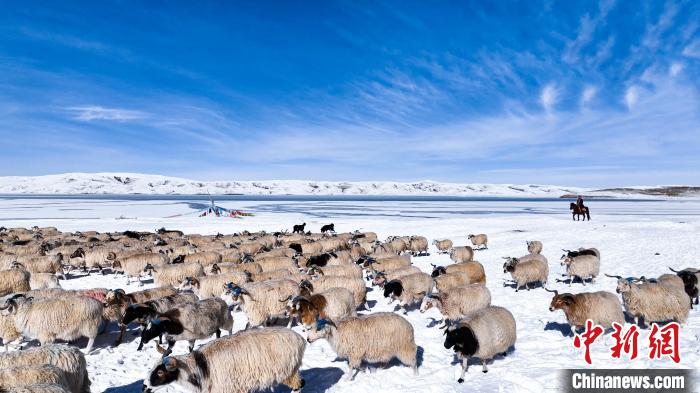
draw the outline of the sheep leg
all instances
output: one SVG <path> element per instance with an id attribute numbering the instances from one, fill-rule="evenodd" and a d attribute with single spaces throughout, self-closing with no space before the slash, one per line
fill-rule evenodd
<path id="1" fill-rule="evenodd" d="M 353 381 L 356 375 L 359 373 L 360 369 L 361 360 L 354 361 L 348 360 L 348 368 L 349 368 L 348 372 L 346 376 L 346 380 Z"/>
<path id="2" fill-rule="evenodd" d="M 95 341 L 95 337 L 90 337 L 87 345 L 84 352 L 85 354 L 89 354 L 91 351 Z"/>
<path id="3" fill-rule="evenodd" d="M 463 383 L 464 381 L 464 377 L 468 369 L 468 362 L 469 358 L 468 357 L 464 357 L 463 359 L 462 357 L 462 365 L 461 363 L 462 368 L 460 376 L 458 380 L 456 381 L 459 383 Z"/>
<path id="4" fill-rule="evenodd" d="M 483 365 L 482 371 L 483 373 L 487 373 L 488 372 L 487 365 L 487 360 L 483 359 L 482 360 L 482 367 Z"/>
<path id="5" fill-rule="evenodd" d="M 127 326 L 121 323 L 119 324 L 120 330 L 120 332 L 118 337 L 114 343 L 113 346 L 115 346 L 115 347 L 121 344 L 124 334 L 126 330 Z"/>
<path id="6" fill-rule="evenodd" d="M 221 330 L 219 329 L 217 329 L 215 335 L 216 333 L 216 338 L 220 338 L 221 336 Z"/>
<path id="7" fill-rule="evenodd" d="M 187 341 L 189 342 L 189 347 L 188 345 L 189 352 L 192 352 L 194 348 L 195 342 L 195 340 L 189 340 L 191 341 Z"/>
<path id="8" fill-rule="evenodd" d="M 576 335 L 577 326 L 573 325 L 570 325 L 571 335 L 574 336 Z"/>
<path id="9" fill-rule="evenodd" d="M 581 281 L 583 286 L 587 285 L 585 283 L 585 279 L 583 277 L 579 277 Z"/>

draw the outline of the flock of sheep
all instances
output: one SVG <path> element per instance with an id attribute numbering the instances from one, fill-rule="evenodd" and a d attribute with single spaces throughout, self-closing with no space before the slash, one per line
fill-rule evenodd
<path id="1" fill-rule="evenodd" d="M 244 232 L 231 235 L 186 235 L 180 231 L 161 229 L 155 232 L 61 232 L 54 228 L 0 228 L 0 336 L 7 352 L 0 355 L 0 392 L 90 392 L 84 354 L 74 347 L 53 343 L 88 337 L 87 354 L 108 321 L 117 323 L 121 331 L 114 345 L 120 345 L 129 323 L 142 326 L 138 351 L 151 341 L 163 357 L 143 379 L 144 392 L 174 382 L 194 392 L 250 392 L 285 384 L 296 392 L 305 385 L 299 371 L 307 344 L 325 338 L 339 357 L 349 360 L 348 378 L 353 379 L 363 363 L 385 364 L 395 358 L 418 374 L 417 348 L 412 325 L 402 316 L 418 307 L 421 313 L 435 306 L 442 314 L 446 348 L 452 348 L 462 361 L 461 384 L 472 356 L 481 360 L 486 373 L 486 364 L 498 355 L 505 355 L 516 345 L 516 322 L 510 310 L 493 305 L 483 265 L 474 260 L 474 250 L 489 247 L 486 234 L 470 235 L 471 246 L 454 246 L 451 240 L 436 240 L 432 243 L 439 252 L 448 254 L 453 263 L 424 272 L 412 263 L 412 257 L 428 254 L 429 241 L 423 236 L 393 236 L 381 242 L 373 232 L 335 233 L 332 223 L 323 227 L 322 233 L 304 232 L 306 224 L 295 226 L 293 233 Z M 617 290 L 622 296 L 603 291 L 574 294 L 553 292 L 550 311 L 562 309 L 573 331 L 589 320 L 609 328 L 613 322 L 624 323 L 624 311 L 637 322 L 685 321 L 694 301 L 697 305 L 699 272 L 690 268 L 655 278 L 618 278 Z M 516 290 L 547 284 L 550 268 L 539 241 L 526 242 L 528 253 L 520 258 L 506 258 L 503 268 L 511 276 Z M 75 291 L 62 289 L 59 283 L 80 271 L 95 274 L 122 274 L 128 282 L 150 276 L 157 287 L 128 293 L 121 289 L 97 288 Z M 593 248 L 566 251 L 561 260 L 571 285 L 577 278 L 583 285 L 600 274 L 600 252 Z M 400 312 L 372 312 L 365 297 L 369 285 L 376 287 L 391 302 L 397 301 Z M 233 334 L 232 310 L 238 309 L 247 315 L 246 329 Z M 38 340 L 41 346 L 8 353 L 10 343 Z M 187 341 L 190 354 L 170 356 L 177 341 Z M 307 338 L 290 329 L 295 323 L 302 326 Z M 195 342 L 215 335 L 216 339 L 198 347 Z"/>

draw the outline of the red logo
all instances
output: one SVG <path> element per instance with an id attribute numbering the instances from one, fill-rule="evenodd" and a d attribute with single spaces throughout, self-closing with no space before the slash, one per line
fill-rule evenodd
<path id="1" fill-rule="evenodd" d="M 679 335 L 680 326 L 677 322 L 672 322 L 661 328 L 656 323 L 652 323 L 650 332 L 648 338 L 649 346 L 648 359 L 660 359 L 663 357 L 668 357 L 676 363 L 680 363 Z M 615 340 L 616 343 L 610 348 L 612 358 L 620 359 L 624 353 L 630 360 L 634 360 L 638 355 L 639 329 L 635 324 L 626 329 L 621 325 L 617 323 L 612 324 L 614 331 L 611 335 Z M 605 331 L 601 326 L 594 324 L 591 320 L 587 320 L 583 334 L 575 334 L 573 343 L 574 347 L 578 349 L 584 348 L 584 359 L 588 364 L 592 364 L 590 353 L 590 347 Z"/>
<path id="2" fill-rule="evenodd" d="M 592 364 L 590 353 L 590 347 L 595 341 L 604 331 L 602 327 L 593 324 L 592 320 L 586 320 L 586 327 L 584 333 L 580 335 L 575 335 L 574 340 L 574 348 L 581 348 L 582 344 L 581 340 L 583 339 L 583 346 L 585 346 L 585 359 L 588 364 Z"/>
<path id="3" fill-rule="evenodd" d="M 657 324 L 652 324 L 651 332 L 649 336 L 649 345 L 650 349 L 649 356 L 650 359 L 658 359 L 664 356 L 668 356 L 676 363 L 680 363 L 679 338 L 680 325 L 676 322 L 672 322 L 660 329 Z"/>

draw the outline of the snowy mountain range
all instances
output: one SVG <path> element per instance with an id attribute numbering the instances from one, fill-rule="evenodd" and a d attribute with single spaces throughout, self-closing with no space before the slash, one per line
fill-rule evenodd
<path id="1" fill-rule="evenodd" d="M 547 185 L 481 184 L 467 184 L 436 182 L 432 181 L 402 182 L 377 181 L 351 182 L 284 180 L 248 181 L 200 181 L 156 175 L 127 173 L 67 173 L 65 174 L 38 176 L 12 176 L 0 177 L 0 194 L 178 194 L 182 195 L 203 194 L 221 195 L 226 194 L 265 195 L 391 195 L 517 197 L 562 197 L 580 194 L 590 197 L 616 197 L 631 198 L 700 196 L 700 187 L 670 186 L 593 189 Z"/>

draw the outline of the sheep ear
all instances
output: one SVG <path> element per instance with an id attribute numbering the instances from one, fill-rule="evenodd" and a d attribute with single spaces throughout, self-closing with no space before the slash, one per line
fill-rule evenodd
<path id="1" fill-rule="evenodd" d="M 164 357 L 162 364 L 165 366 L 166 370 L 171 372 L 176 370 L 177 365 L 177 361 L 175 358 L 171 357 L 166 357 L 165 359 Z"/>

